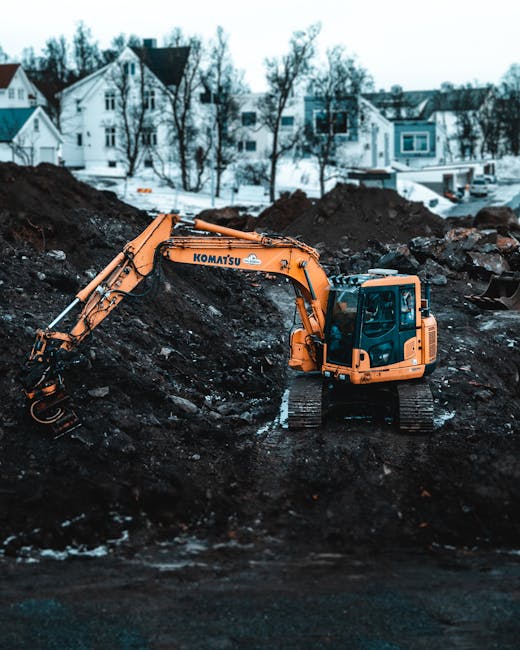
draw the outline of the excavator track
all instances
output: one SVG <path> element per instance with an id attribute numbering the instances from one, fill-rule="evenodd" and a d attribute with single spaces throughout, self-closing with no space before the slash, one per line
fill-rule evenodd
<path id="1" fill-rule="evenodd" d="M 323 379 L 321 375 L 298 375 L 293 378 L 289 389 L 288 412 L 288 426 L 289 430 L 314 430 L 320 428 L 322 424 Z"/>
<path id="2" fill-rule="evenodd" d="M 433 398 L 430 387 L 426 382 L 409 382 L 397 385 L 398 403 L 399 427 L 402 432 L 412 434 L 429 433 L 433 432 L 434 421 Z"/>

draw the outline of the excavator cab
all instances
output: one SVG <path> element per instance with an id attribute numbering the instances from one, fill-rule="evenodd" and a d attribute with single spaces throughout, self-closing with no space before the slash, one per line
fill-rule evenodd
<path id="1" fill-rule="evenodd" d="M 349 385 L 378 385 L 378 391 L 372 390 L 371 395 L 389 395 L 401 430 L 407 432 L 431 432 L 433 428 L 433 399 L 429 385 L 421 379 L 431 373 L 435 366 L 437 331 L 436 322 L 429 309 L 429 288 L 425 299 L 421 295 L 421 285 L 417 276 L 404 275 L 392 270 L 372 269 L 365 274 L 331 277 L 324 331 L 324 341 L 321 371 L 326 383 L 332 386 L 337 395 L 343 385 L 353 400 L 362 397 L 357 388 L 351 396 Z M 318 378 L 298 377 L 293 397 L 289 396 L 289 424 L 294 423 L 295 427 L 316 426 L 315 422 L 320 420 L 319 410 L 321 406 L 320 398 L 315 396 L 309 404 L 309 396 L 320 392 Z M 315 385 L 305 391 L 304 383 L 313 381 Z"/>
<path id="2" fill-rule="evenodd" d="M 343 276 L 334 278 L 329 294 L 325 334 L 325 341 L 327 346 L 326 363 L 353 367 L 353 350 L 363 351 L 362 355 L 368 355 L 369 367 L 374 368 L 391 365 L 405 361 L 406 342 L 416 336 L 417 307 L 416 288 L 413 283 L 393 284 L 391 278 L 386 278 L 385 284 L 373 286 L 369 281 L 371 276 Z"/>

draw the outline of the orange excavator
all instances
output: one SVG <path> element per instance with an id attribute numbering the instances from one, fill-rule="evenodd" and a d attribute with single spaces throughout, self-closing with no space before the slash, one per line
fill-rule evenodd
<path id="1" fill-rule="evenodd" d="M 65 389 L 63 372 L 78 347 L 113 310 L 144 280 L 157 278 L 162 258 L 177 263 L 276 274 L 288 278 L 294 286 L 296 307 L 302 324 L 291 332 L 289 365 L 295 372 L 289 394 L 289 429 L 315 429 L 321 426 L 324 391 L 335 400 L 335 387 L 346 386 L 355 395 L 360 386 L 375 385 L 384 388 L 395 388 L 393 402 L 400 429 L 406 432 L 431 432 L 433 428 L 433 398 L 428 384 L 424 379 L 436 367 L 437 327 L 435 318 L 430 312 L 430 293 L 428 284 L 422 297 L 419 277 L 385 269 L 371 269 L 367 273 L 328 277 L 320 263 L 318 251 L 296 239 L 280 235 L 245 232 L 174 214 L 160 214 L 105 267 L 45 329 L 39 329 L 24 372 L 23 383 L 32 416 L 39 423 L 51 426 L 54 432 L 60 435 L 80 425 Z M 57 325 L 79 309 L 69 331 L 61 331 Z M 175 227 L 182 224 L 191 228 L 188 235 L 174 234 Z M 192 231 L 205 231 L 205 235 L 194 235 Z"/>

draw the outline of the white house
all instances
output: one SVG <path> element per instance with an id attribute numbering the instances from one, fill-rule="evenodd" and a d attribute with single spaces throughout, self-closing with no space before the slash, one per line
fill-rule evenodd
<path id="1" fill-rule="evenodd" d="M 364 169 L 377 169 L 389 167 L 394 159 L 394 128 L 392 123 L 382 115 L 374 105 L 363 97 L 358 97 L 358 106 L 357 129 L 354 137 L 347 139 L 342 146 L 341 157 L 341 163 L 346 167 L 354 167 Z"/>
<path id="2" fill-rule="evenodd" d="M 43 95 L 34 84 L 30 81 L 21 65 L 16 63 L 11 63 L 7 64 L 0 64 L 0 108 L 25 108 L 35 106 L 46 106 L 47 103 Z"/>
<path id="3" fill-rule="evenodd" d="M 171 156 L 171 135 L 167 124 L 163 117 L 165 103 L 169 90 L 181 81 L 189 51 L 188 47 L 168 48 L 155 48 L 153 42 L 145 41 L 145 48 L 126 47 L 115 61 L 68 87 L 62 91 L 60 122 L 63 138 L 63 158 L 66 166 L 100 171 L 115 168 L 126 174 L 131 163 L 137 167 L 151 164 L 151 149 L 157 155 L 166 157 Z"/>
<path id="4" fill-rule="evenodd" d="M 260 103 L 263 97 L 263 93 L 253 93 L 237 97 L 240 104 L 239 122 L 236 128 L 237 136 L 237 150 L 239 159 L 251 160 L 260 158 L 264 159 L 269 155 L 272 145 L 272 132 L 261 122 Z M 280 143 L 293 138 L 297 131 L 303 127 L 303 104 L 302 97 L 295 96 L 290 98 L 282 114 L 279 135 Z"/>
<path id="5" fill-rule="evenodd" d="M 59 164 L 59 152 L 61 144 L 61 135 L 41 106 L 21 108 L 0 108 L 0 161 L 5 162 L 10 161 L 25 165 L 36 165 L 43 162 Z"/>

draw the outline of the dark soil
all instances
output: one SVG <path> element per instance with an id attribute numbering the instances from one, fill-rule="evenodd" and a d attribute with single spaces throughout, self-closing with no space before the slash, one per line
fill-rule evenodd
<path id="1" fill-rule="evenodd" d="M 46 165 L 29 169 L 0 164 L 0 384 L 4 400 L 0 433 L 0 548 L 4 557 L 35 558 L 44 549 L 89 549 L 102 545 L 132 558 L 149 545 L 189 536 L 260 548 L 280 543 L 280 547 L 346 553 L 355 548 L 474 546 L 490 548 L 519 548 L 520 452 L 519 312 L 482 312 L 464 297 L 485 287 L 490 255 L 514 269 L 517 249 L 502 249 L 477 230 L 446 236 L 447 224 L 418 204 L 408 202 L 389 191 L 341 185 L 313 206 L 301 196 L 283 206 L 285 231 L 321 248 L 325 265 L 332 272 L 367 269 L 375 264 L 411 268 L 434 282 L 433 309 L 439 323 L 439 365 L 431 380 L 436 402 L 436 430 L 431 437 L 404 437 L 382 415 L 344 421 L 331 412 L 318 436 L 303 437 L 274 425 L 287 379 L 288 333 L 284 325 L 291 297 L 286 284 L 259 275 L 170 265 L 159 294 L 143 301 L 127 300 L 83 345 L 84 365 L 73 368 L 65 379 L 84 425 L 72 434 L 55 439 L 29 418 L 18 378 L 38 327 L 46 325 L 71 302 L 75 293 L 147 224 L 148 216 L 75 180 L 68 172 Z M 268 212 L 259 218 L 257 229 L 268 223 Z M 351 647 L 398 647 L 391 645 L 360 645 Z"/>
<path id="2" fill-rule="evenodd" d="M 416 236 L 442 236 L 446 229 L 443 219 L 432 213 L 420 203 L 408 201 L 392 190 L 370 188 L 346 184 L 339 184 L 319 201 L 311 203 L 302 192 L 296 192 L 289 197 L 282 198 L 258 216 L 258 228 L 267 230 L 271 229 L 295 236 L 312 245 L 321 244 L 330 249 L 343 248 L 347 247 L 354 251 L 362 251 L 375 241 L 386 243 L 404 243 Z"/>

